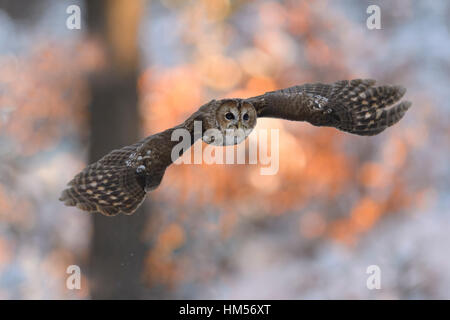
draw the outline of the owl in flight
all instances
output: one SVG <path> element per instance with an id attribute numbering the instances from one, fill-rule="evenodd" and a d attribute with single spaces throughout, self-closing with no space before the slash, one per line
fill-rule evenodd
<path id="1" fill-rule="evenodd" d="M 202 106 L 182 123 L 174 127 L 148 137 L 135 144 L 114 150 L 76 175 L 68 184 L 68 188 L 63 191 L 60 198 L 66 205 L 90 212 L 99 212 L 110 217 L 120 213 L 132 214 L 143 201 L 147 192 L 158 187 L 168 166 L 181 156 L 182 151 L 174 157 L 171 149 L 180 142 L 171 140 L 173 130 L 180 129 L 187 130 L 191 136 L 191 145 L 201 137 L 205 143 L 220 145 L 231 145 L 241 143 L 254 128 L 259 117 L 270 117 L 296 121 L 306 121 L 315 126 L 327 126 L 358 135 L 376 135 L 400 120 L 412 104 L 406 100 L 394 106 L 389 107 L 401 99 L 407 90 L 400 86 L 374 86 L 376 81 L 357 79 L 349 81 L 345 80 L 329 84 L 318 83 L 301 85 L 266 93 L 262 95 L 246 99 L 233 99 L 213 100 Z M 210 129 L 216 129 L 225 136 L 229 136 L 230 131 L 236 133 L 232 139 L 216 140 L 214 135 L 209 135 Z M 194 134 L 194 121 L 201 121 L 202 133 Z"/>

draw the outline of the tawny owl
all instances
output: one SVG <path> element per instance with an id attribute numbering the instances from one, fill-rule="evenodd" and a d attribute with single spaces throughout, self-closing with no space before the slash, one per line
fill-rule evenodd
<path id="1" fill-rule="evenodd" d="M 76 175 L 68 184 L 69 188 L 63 191 L 60 200 L 69 206 L 76 206 L 84 211 L 97 212 L 110 216 L 121 213 L 132 214 L 143 201 L 147 192 L 159 186 L 166 169 L 181 153 L 174 156 L 172 150 L 179 142 L 171 139 L 172 133 L 177 129 L 185 129 L 191 136 L 191 144 L 201 137 L 207 143 L 219 145 L 230 145 L 242 142 L 256 125 L 257 117 L 271 117 L 297 121 L 306 121 L 316 126 L 326 126 L 359 135 L 376 135 L 400 120 L 411 105 L 411 102 L 404 101 L 392 107 L 388 107 L 401 99 L 406 91 L 402 86 L 384 86 L 374 87 L 375 80 L 349 80 L 339 81 L 332 84 L 307 84 L 266 93 L 262 95 L 246 99 L 234 99 L 212 100 L 201 107 L 180 125 L 148 137 L 135 144 L 114 150 Z M 201 121 L 202 131 L 199 135 L 194 132 L 194 121 Z M 213 131 L 219 131 L 223 138 Z"/>

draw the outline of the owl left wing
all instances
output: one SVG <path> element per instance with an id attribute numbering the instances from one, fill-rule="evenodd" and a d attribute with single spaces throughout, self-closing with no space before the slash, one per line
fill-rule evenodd
<path id="1" fill-rule="evenodd" d="M 376 81 L 369 79 L 356 79 L 351 81 L 345 80 L 336 82 L 332 84 L 325 84 L 319 83 L 296 86 L 267 93 L 263 95 L 246 99 L 254 105 L 257 111 L 258 117 L 271 117 L 297 121 L 306 121 L 316 126 L 325 126 L 334 127 L 340 130 L 359 135 L 375 135 L 396 123 L 402 118 L 411 105 L 409 101 L 404 101 L 392 107 L 388 107 L 400 100 L 407 90 L 400 86 L 384 86 L 374 87 Z"/>

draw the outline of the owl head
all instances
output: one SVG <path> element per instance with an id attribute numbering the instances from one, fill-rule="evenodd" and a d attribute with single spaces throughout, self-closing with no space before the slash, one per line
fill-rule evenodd
<path id="1" fill-rule="evenodd" d="M 256 125 L 257 119 L 257 114 L 253 105 L 245 100 L 239 99 L 225 99 L 216 102 L 214 113 L 211 118 L 215 118 L 214 119 L 209 119 L 210 124 L 205 132 L 203 136 L 203 141 L 209 144 L 225 146 L 223 145 L 234 145 L 240 143 L 246 139 Z"/>

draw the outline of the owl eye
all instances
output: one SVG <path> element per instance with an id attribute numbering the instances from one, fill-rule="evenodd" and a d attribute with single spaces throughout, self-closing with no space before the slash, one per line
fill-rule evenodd
<path id="1" fill-rule="evenodd" d="M 235 118 L 233 113 L 229 112 L 227 113 L 226 113 L 225 117 L 227 118 L 225 119 L 232 120 Z"/>
<path id="2" fill-rule="evenodd" d="M 243 119 L 244 121 L 248 121 L 249 120 L 249 116 L 247 113 L 243 115 Z"/>

